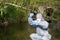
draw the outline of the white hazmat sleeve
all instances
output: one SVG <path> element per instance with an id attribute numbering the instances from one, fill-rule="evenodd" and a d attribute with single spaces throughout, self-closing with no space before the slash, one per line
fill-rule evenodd
<path id="1" fill-rule="evenodd" d="M 40 21 L 39 25 L 40 25 L 44 28 L 48 28 L 49 23 L 46 21 Z"/>
<path id="2" fill-rule="evenodd" d="M 32 24 L 32 20 L 33 22 L 32 16 L 35 14 L 31 13 L 30 14 L 30 15 L 28 19 L 28 22 L 31 26 Z"/>
<path id="3" fill-rule="evenodd" d="M 38 25 L 37 21 L 38 22 L 37 20 L 33 20 L 32 17 L 32 16 L 35 14 L 31 13 L 28 19 L 28 23 L 31 25 L 36 24 L 34 25 Z"/>

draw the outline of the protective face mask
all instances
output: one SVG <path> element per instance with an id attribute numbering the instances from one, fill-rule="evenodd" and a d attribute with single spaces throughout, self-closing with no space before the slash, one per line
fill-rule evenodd
<path id="1" fill-rule="evenodd" d="M 38 19 L 36 20 L 37 22 L 38 25 L 41 21 L 41 19 Z"/>
<path id="2" fill-rule="evenodd" d="M 37 19 L 37 21 L 41 21 L 41 19 Z"/>

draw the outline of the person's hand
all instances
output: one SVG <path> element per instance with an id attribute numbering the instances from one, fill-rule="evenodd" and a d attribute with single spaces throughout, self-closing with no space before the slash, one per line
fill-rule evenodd
<path id="1" fill-rule="evenodd" d="M 33 18 L 31 17 L 35 14 L 31 13 L 30 14 L 29 18 L 30 17 Z"/>

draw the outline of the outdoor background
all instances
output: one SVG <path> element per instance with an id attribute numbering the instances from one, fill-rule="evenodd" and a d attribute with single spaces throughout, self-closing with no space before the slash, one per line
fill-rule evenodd
<path id="1" fill-rule="evenodd" d="M 44 19 L 48 21 L 50 25 L 49 26 L 49 32 L 52 36 L 52 39 L 50 40 L 60 40 L 60 0 L 0 0 L 0 40 L 31 40 L 29 36 L 31 33 L 35 32 L 35 28 L 34 28 L 29 25 L 27 20 L 28 20 L 29 13 L 30 13 L 29 9 L 35 10 L 34 9 L 35 7 L 40 8 L 39 10 L 42 14 L 44 18 Z"/>

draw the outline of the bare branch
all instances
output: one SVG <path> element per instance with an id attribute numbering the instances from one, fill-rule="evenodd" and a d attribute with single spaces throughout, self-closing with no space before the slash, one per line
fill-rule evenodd
<path id="1" fill-rule="evenodd" d="M 21 8 L 25 10 L 31 10 L 29 9 L 28 9 L 25 7 L 20 6 L 16 4 L 11 3 L 7 3 L 5 2 L 6 5 L 11 5 L 16 7 Z M 0 3 L 1 5 L 1 1 Z"/>
<path id="2" fill-rule="evenodd" d="M 32 10 L 30 9 L 26 9 L 28 8 L 24 7 L 14 4 L 10 3 L 6 3 L 4 4 L 10 5 L 21 8 L 27 10 Z"/>

